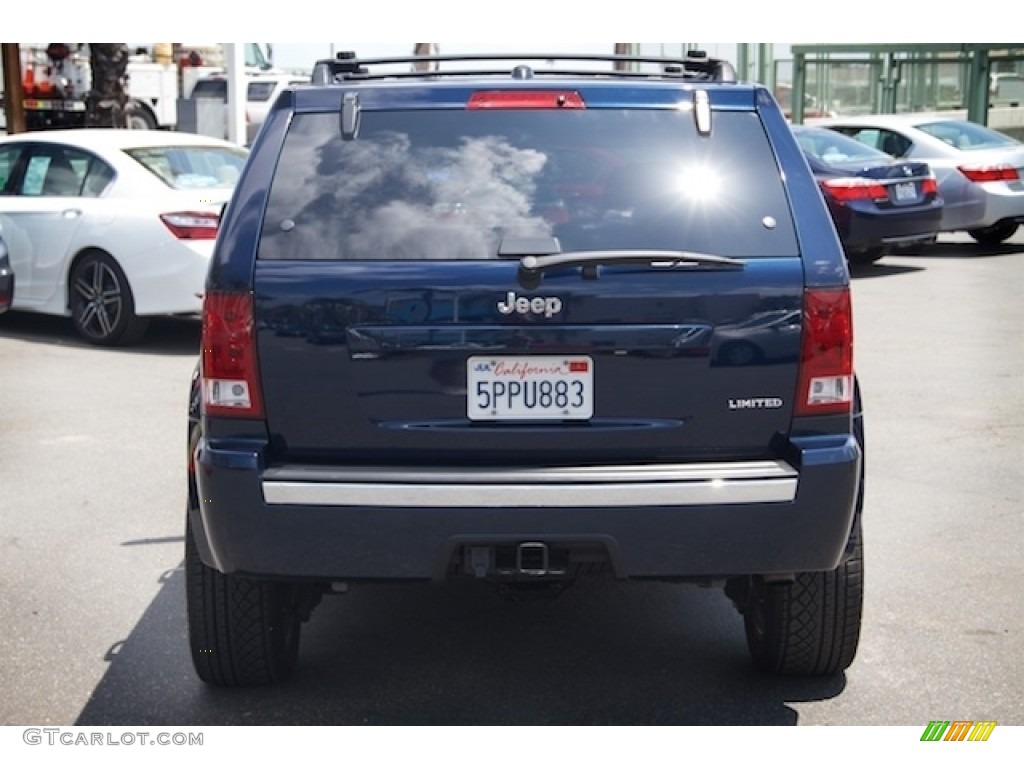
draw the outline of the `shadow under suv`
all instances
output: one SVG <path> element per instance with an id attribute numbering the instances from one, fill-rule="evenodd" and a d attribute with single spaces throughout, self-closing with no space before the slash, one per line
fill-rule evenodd
<path id="1" fill-rule="evenodd" d="M 364 60 L 347 54 L 317 64 L 311 84 L 290 88 L 275 101 L 224 216 L 204 298 L 202 352 L 191 397 L 186 557 L 189 636 L 199 678 L 222 687 L 270 683 L 286 678 L 297 661 L 300 627 L 322 595 L 343 584 L 469 578 L 535 591 L 593 574 L 721 586 L 743 614 L 753 662 L 767 672 L 828 676 L 846 668 L 855 656 L 861 620 L 863 429 L 853 365 L 849 277 L 842 249 L 814 178 L 773 96 L 761 86 L 738 83 L 729 64 L 697 54 L 674 60 L 587 56 L 475 56 Z"/>

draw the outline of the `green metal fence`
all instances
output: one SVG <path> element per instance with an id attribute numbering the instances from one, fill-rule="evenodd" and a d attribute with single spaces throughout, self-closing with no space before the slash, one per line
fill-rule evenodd
<path id="1" fill-rule="evenodd" d="M 774 61 L 776 91 L 789 77 L 792 93 L 791 119 L 797 123 L 817 116 L 907 112 L 962 112 L 964 117 L 1020 137 L 1024 136 L 1024 43 L 996 44 L 892 44 L 792 45 L 793 61 Z"/>

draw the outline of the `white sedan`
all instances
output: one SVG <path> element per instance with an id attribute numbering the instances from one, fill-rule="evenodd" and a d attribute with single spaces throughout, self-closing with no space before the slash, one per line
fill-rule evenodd
<path id="1" fill-rule="evenodd" d="M 198 313 L 223 205 L 229 200 L 249 152 L 233 143 L 189 133 L 114 129 L 80 129 L 23 133 L 0 137 L 0 223 L 15 278 L 12 309 L 68 316 L 84 339 L 98 345 L 128 345 L 142 338 L 150 316 Z"/>
<path id="2" fill-rule="evenodd" d="M 1011 237 L 1024 220 L 1024 144 L 1004 134 L 965 120 L 924 114 L 896 114 L 830 118 L 807 121 L 843 133 L 897 158 L 927 162 L 935 174 L 940 194 L 944 201 L 941 231 L 965 230 L 981 244 L 995 245 Z"/>

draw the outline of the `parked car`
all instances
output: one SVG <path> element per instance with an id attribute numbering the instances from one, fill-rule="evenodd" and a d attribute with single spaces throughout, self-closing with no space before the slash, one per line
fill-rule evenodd
<path id="1" fill-rule="evenodd" d="M 141 338 L 151 315 L 199 314 L 203 287 L 218 229 L 220 211 L 231 195 L 248 152 L 228 142 L 192 134 L 163 131 L 100 129 L 76 129 L 0 136 L 0 222 L 16 281 L 12 309 L 69 316 L 83 339 L 98 345 L 128 344 Z"/>
<path id="2" fill-rule="evenodd" d="M 1016 73 L 995 73 L 990 76 L 990 106 L 1003 107 L 1019 107 L 1024 105 L 1024 74 Z"/>
<path id="3" fill-rule="evenodd" d="M 309 83 L 308 78 L 287 74 L 266 73 L 246 77 L 246 144 L 250 146 L 258 134 L 273 102 L 282 91 L 291 86 Z M 209 98 L 224 102 L 226 112 L 228 79 L 226 75 L 213 75 L 197 80 L 190 99 Z M 227 125 L 225 122 L 225 132 L 222 138 L 227 138 Z"/>
<path id="4" fill-rule="evenodd" d="M 939 192 L 944 201 L 942 231 L 966 231 L 978 242 L 989 245 L 1001 243 L 1013 236 L 1024 217 L 1024 144 L 1002 133 L 966 120 L 922 114 L 896 114 L 823 119 L 815 123 L 841 132 L 901 160 L 927 162 L 936 176 Z"/>
<path id="5" fill-rule="evenodd" d="M 310 78 L 289 74 L 262 74 L 257 76 L 249 77 L 247 85 L 247 114 L 254 125 L 261 126 L 265 120 L 276 98 L 287 88 L 294 86 L 308 84 Z"/>
<path id="6" fill-rule="evenodd" d="M 879 260 L 893 246 L 933 241 L 941 227 L 943 202 L 937 191 L 937 182 L 927 163 L 895 160 L 890 156 L 833 130 L 794 124 L 792 129 L 821 188 L 848 258 L 853 263 L 869 263 Z"/>
<path id="7" fill-rule="evenodd" d="M 514 594 L 549 595 L 592 575 L 721 586 L 743 615 L 754 665 L 773 674 L 833 675 L 854 661 L 863 603 L 863 423 L 852 353 L 853 324 L 848 266 L 816 181 L 774 98 L 761 86 L 738 83 L 731 65 L 699 54 L 673 59 L 630 57 L 657 71 L 620 70 L 605 56 L 603 71 L 579 71 L 599 57 L 547 54 L 506 64 L 509 54 L 480 55 L 471 74 L 455 68 L 464 57 L 438 58 L 439 69 L 419 73 L 409 58 L 398 75 L 380 69 L 396 60 L 361 60 L 352 55 L 317 63 L 312 82 L 275 102 L 222 224 L 204 296 L 202 347 L 190 394 L 185 563 L 189 643 L 198 678 L 215 686 L 245 686 L 281 681 L 295 669 L 301 626 L 322 596 L 362 584 L 477 579 Z M 772 362 L 721 350 L 745 339 L 767 350 Z M 581 173 L 580 159 L 601 163 L 600 173 Z"/>
<path id="8" fill-rule="evenodd" d="M 14 274 L 10 267 L 9 256 L 5 240 L 3 238 L 2 231 L 0 231 L 0 314 L 6 312 L 10 307 L 13 298 L 14 288 Z"/>

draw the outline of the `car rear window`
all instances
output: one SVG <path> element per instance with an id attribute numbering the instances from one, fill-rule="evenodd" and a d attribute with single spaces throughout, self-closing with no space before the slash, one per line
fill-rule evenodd
<path id="1" fill-rule="evenodd" d="M 258 81 L 249 83 L 247 89 L 247 101 L 260 102 L 268 101 L 271 97 L 276 87 L 277 83 L 272 81 Z"/>
<path id="2" fill-rule="evenodd" d="M 246 161 L 247 150 L 223 147 L 205 146 L 164 146 L 126 149 L 126 153 L 169 186 L 176 189 L 219 188 L 233 188 Z"/>
<path id="3" fill-rule="evenodd" d="M 890 156 L 842 133 L 826 129 L 799 128 L 794 127 L 794 133 L 798 143 L 806 153 L 827 164 L 835 164 L 863 162 L 874 162 L 891 160 Z"/>
<path id="4" fill-rule="evenodd" d="M 227 101 L 227 80 L 216 79 L 214 80 L 200 80 L 196 82 L 192 92 L 192 98 L 215 98 Z"/>
<path id="5" fill-rule="evenodd" d="M 710 136 L 698 136 L 691 111 L 588 108 L 584 110 L 465 110 L 363 111 L 357 139 L 342 138 L 338 113 L 296 114 L 289 127 L 268 199 L 259 253 L 261 259 L 495 259 L 503 236 L 557 236 L 563 252 L 600 249 L 683 249 L 733 256 L 790 256 L 799 253 L 782 178 L 758 115 L 752 112 L 714 112 Z"/>
<path id="6" fill-rule="evenodd" d="M 970 122 L 949 120 L 918 124 L 917 128 L 961 150 L 979 150 L 1000 147 L 1012 146 L 1020 143 L 1009 136 Z"/>

